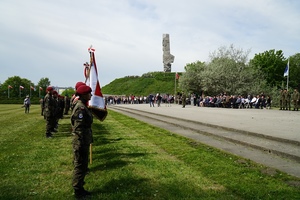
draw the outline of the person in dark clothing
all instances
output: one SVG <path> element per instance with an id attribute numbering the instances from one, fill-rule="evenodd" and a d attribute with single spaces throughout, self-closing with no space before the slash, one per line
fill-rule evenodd
<path id="1" fill-rule="evenodd" d="M 83 198 L 87 196 L 91 195 L 91 193 L 84 189 L 84 180 L 86 175 L 88 171 L 88 163 L 89 147 L 93 140 L 92 131 L 91 127 L 93 122 L 93 117 L 91 111 L 87 108 L 88 102 L 92 96 L 91 92 L 92 90 L 89 86 L 85 85 L 81 85 L 76 89 L 76 94 L 79 98 L 74 108 L 73 108 L 71 117 L 72 133 L 74 135 L 73 142 L 72 141 L 74 160 L 73 159 L 74 167 L 72 183 L 76 198 Z"/>
<path id="2" fill-rule="evenodd" d="M 183 91 L 182 96 L 182 108 L 185 108 L 186 104 L 186 95 Z"/>
<path id="3" fill-rule="evenodd" d="M 52 137 L 53 125 L 55 122 L 55 101 L 52 95 L 53 91 L 53 88 L 49 86 L 46 90 L 47 92 L 46 96 L 44 98 L 44 117 L 46 121 L 46 136 L 47 138 L 51 138 Z"/>
<path id="4" fill-rule="evenodd" d="M 154 97 L 151 93 L 148 98 L 149 99 L 150 107 L 154 107 Z"/>

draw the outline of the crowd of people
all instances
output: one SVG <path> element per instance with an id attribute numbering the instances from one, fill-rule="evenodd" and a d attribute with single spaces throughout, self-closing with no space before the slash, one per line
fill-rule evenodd
<path id="1" fill-rule="evenodd" d="M 170 94 L 162 94 L 159 93 L 155 94 L 150 94 L 147 96 L 138 96 L 132 95 L 126 96 L 120 95 L 122 96 L 109 96 L 105 97 L 106 103 L 106 104 L 110 105 L 117 104 L 147 104 L 147 103 L 151 104 L 151 107 L 155 105 L 153 104 L 157 104 L 157 106 L 160 106 L 161 103 L 165 103 L 165 104 L 169 105 L 172 103 L 174 103 L 174 96 Z"/>
<path id="2" fill-rule="evenodd" d="M 246 98 L 242 95 L 229 95 L 225 93 L 216 96 L 212 96 L 200 97 L 198 99 L 194 96 L 193 95 L 191 99 L 191 103 L 195 106 L 205 107 L 209 107 L 230 108 L 254 108 L 261 109 L 266 108 L 270 109 L 272 101 L 270 96 L 262 94 L 254 96 L 248 94 Z"/>
<path id="3" fill-rule="evenodd" d="M 245 96 L 241 95 L 231 95 L 224 93 L 218 95 L 212 96 L 197 96 L 196 94 L 192 94 L 187 96 L 183 93 L 181 93 L 176 96 L 169 94 L 162 94 L 157 93 L 156 95 L 151 94 L 148 96 L 137 96 L 133 95 L 125 96 L 110 96 L 106 97 L 107 104 L 140 104 L 149 103 L 150 107 L 154 107 L 155 103 L 159 107 L 163 103 L 170 106 L 173 102 L 184 105 L 181 107 L 185 107 L 185 104 L 201 107 L 207 107 L 230 108 L 247 108 L 266 109 L 270 109 L 272 105 L 272 99 L 270 95 L 266 95 L 263 93 L 256 95 L 249 95 L 251 94 Z M 287 92 L 289 91 L 285 89 L 280 91 L 280 103 L 279 101 L 280 110 L 291 110 L 291 103 L 293 106 L 293 110 L 298 111 L 299 109 L 299 93 L 297 89 L 294 89 L 293 93 Z"/>

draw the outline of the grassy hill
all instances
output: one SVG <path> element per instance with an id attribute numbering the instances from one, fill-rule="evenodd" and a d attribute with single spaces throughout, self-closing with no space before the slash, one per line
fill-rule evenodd
<path id="1" fill-rule="evenodd" d="M 121 95 L 128 95 L 132 94 L 137 95 L 149 95 L 150 93 L 154 94 L 159 93 L 164 94 L 162 93 L 174 94 L 175 86 L 175 72 L 149 72 L 141 76 L 129 76 L 122 78 L 116 79 L 107 85 L 102 88 L 102 94 Z"/>

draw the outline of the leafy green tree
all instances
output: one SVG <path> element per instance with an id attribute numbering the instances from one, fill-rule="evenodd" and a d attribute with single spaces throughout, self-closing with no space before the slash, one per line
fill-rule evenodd
<path id="1" fill-rule="evenodd" d="M 300 89 L 300 53 L 297 53 L 292 56 L 289 57 L 289 86 L 293 88 L 297 88 Z"/>
<path id="2" fill-rule="evenodd" d="M 15 77 L 10 77 L 2 84 L 1 93 L 5 95 L 6 96 L 8 96 L 8 87 L 9 89 L 9 96 L 12 97 L 19 97 L 23 98 L 25 95 L 30 94 L 31 86 L 33 86 L 32 82 L 30 80 L 17 76 L 13 76 Z M 21 86 L 25 88 L 23 88 L 21 90 Z M 10 89 L 9 87 L 10 85 Z"/>
<path id="3" fill-rule="evenodd" d="M 198 61 L 196 62 L 185 65 L 185 73 L 182 74 L 179 79 L 179 83 L 178 86 L 179 90 L 184 91 L 188 93 L 195 93 L 201 95 L 202 91 L 201 78 L 201 74 L 204 70 L 206 65 L 204 64 L 206 63 Z"/>
<path id="4" fill-rule="evenodd" d="M 250 65 L 254 68 L 263 72 L 264 77 L 269 85 L 272 86 L 280 86 L 284 80 L 283 74 L 285 68 L 287 64 L 287 61 L 283 54 L 282 50 L 275 51 L 273 48 L 272 50 L 266 51 L 263 53 L 255 54 L 254 58 L 250 60 Z"/>
<path id="5" fill-rule="evenodd" d="M 201 84 L 206 92 L 211 95 L 216 95 L 224 92 L 232 94 L 238 94 L 245 93 L 249 88 L 253 81 L 252 79 L 255 72 L 247 65 L 248 57 L 250 50 L 245 51 L 242 49 L 235 48 L 232 44 L 228 47 L 222 46 L 216 51 L 210 54 L 210 61 L 207 65 L 204 70 L 201 74 Z"/>
<path id="6" fill-rule="evenodd" d="M 61 95 L 64 96 L 68 96 L 71 97 L 74 93 L 75 95 L 75 90 L 72 88 L 67 88 L 67 89 L 63 91 Z"/>
<path id="7" fill-rule="evenodd" d="M 43 97 L 44 96 L 46 92 L 46 89 L 49 85 L 50 87 L 51 82 L 50 82 L 49 78 L 41 78 L 38 83 L 37 85 L 39 88 L 37 89 L 41 90 L 40 93 Z"/>

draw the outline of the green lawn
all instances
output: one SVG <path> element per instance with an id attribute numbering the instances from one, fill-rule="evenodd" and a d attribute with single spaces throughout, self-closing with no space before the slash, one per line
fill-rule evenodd
<path id="1" fill-rule="evenodd" d="M 95 119 L 93 126 L 94 141 L 93 148 L 93 164 L 89 166 L 91 172 L 86 177 L 86 188 L 93 193 L 92 199 L 192 199 L 300 199 L 300 180 L 283 173 L 235 156 L 226 153 L 213 148 L 176 135 L 168 131 L 148 125 L 144 123 L 109 110 L 108 118 L 103 123 Z M 0 199 L 74 199 L 71 185 L 72 171 L 72 155 L 70 127 L 70 115 L 60 121 L 59 132 L 51 139 L 45 139 L 45 122 L 40 113 L 40 108 L 37 104 L 32 106 L 29 114 L 25 114 L 20 105 L 0 105 L 0 177 Z"/>

